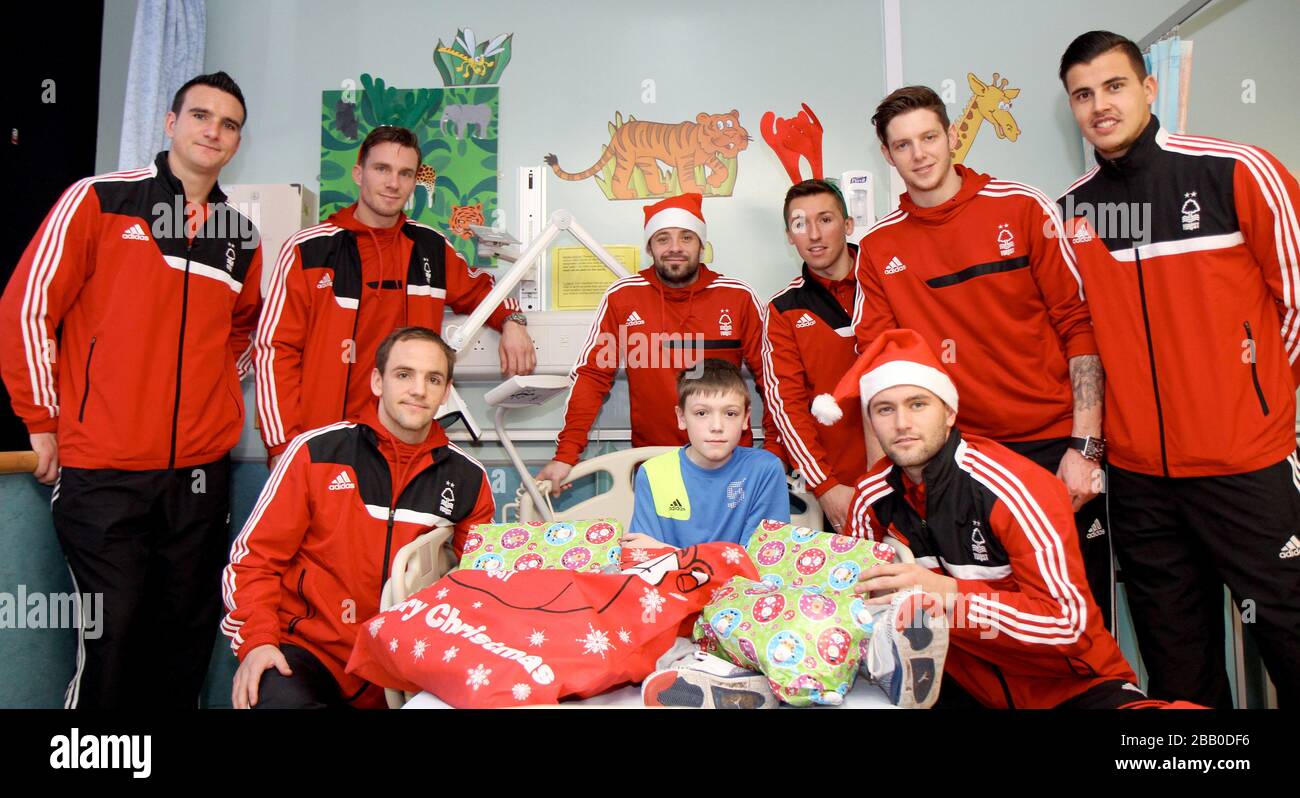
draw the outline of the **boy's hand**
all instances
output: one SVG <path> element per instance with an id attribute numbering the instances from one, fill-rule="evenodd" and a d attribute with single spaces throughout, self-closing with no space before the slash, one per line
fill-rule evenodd
<path id="1" fill-rule="evenodd" d="M 278 646 L 271 644 L 264 644 L 249 652 L 237 670 L 232 684 L 232 703 L 235 709 L 248 709 L 258 704 L 260 680 L 264 671 L 272 667 L 286 677 L 293 673 Z"/>
<path id="2" fill-rule="evenodd" d="M 667 544 L 643 533 L 626 532 L 620 542 L 621 546 L 625 548 L 666 548 Z"/>

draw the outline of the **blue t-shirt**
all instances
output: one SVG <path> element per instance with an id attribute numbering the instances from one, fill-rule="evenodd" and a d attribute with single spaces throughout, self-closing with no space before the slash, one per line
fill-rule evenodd
<path id="1" fill-rule="evenodd" d="M 763 519 L 790 522 L 790 506 L 783 466 L 775 455 L 760 449 L 737 447 L 725 465 L 715 469 L 702 468 L 691 461 L 684 447 L 648 460 L 636 474 L 634 508 L 630 531 L 647 534 L 677 548 L 707 542 L 724 541 L 745 544 Z"/>

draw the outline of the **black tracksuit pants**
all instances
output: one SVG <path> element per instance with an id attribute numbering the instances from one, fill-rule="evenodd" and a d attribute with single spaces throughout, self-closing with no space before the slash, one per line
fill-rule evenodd
<path id="1" fill-rule="evenodd" d="M 1115 581 L 1106 500 L 1106 495 L 1102 494 L 1091 500 L 1075 513 L 1076 527 L 1089 588 L 1101 612 L 1105 627 L 1110 632 L 1114 632 Z M 1055 475 L 1062 459 L 1069 447 L 1068 438 L 1023 442 L 1002 442 L 1003 446 L 1029 459 Z"/>
<path id="2" fill-rule="evenodd" d="M 1276 686 L 1280 707 L 1294 707 L 1300 699 L 1300 460 L 1295 453 L 1279 463 L 1257 471 L 1226 476 L 1178 478 L 1152 476 L 1109 467 L 1108 486 L 1116 548 L 1142 656 L 1150 677 L 1149 694 L 1156 699 L 1185 699 L 1216 708 L 1232 708 L 1224 657 L 1223 584 L 1227 584 Z"/>
<path id="3" fill-rule="evenodd" d="M 77 669 L 65 695 L 66 708 L 118 708 L 141 707 L 196 708 L 205 677 L 221 613 L 221 575 L 229 553 L 230 461 L 227 457 L 212 463 L 172 470 L 132 471 L 63 467 L 51 501 L 54 525 L 74 579 L 76 593 L 102 594 L 102 618 L 84 617 L 78 633 Z"/>
<path id="4" fill-rule="evenodd" d="M 333 675 L 320 660 L 309 651 L 298 646 L 282 642 L 278 647 L 292 671 L 292 676 L 284 676 L 273 666 L 263 672 L 258 687 L 258 701 L 253 709 L 352 709 L 349 699 L 343 696 L 339 686 Z"/>

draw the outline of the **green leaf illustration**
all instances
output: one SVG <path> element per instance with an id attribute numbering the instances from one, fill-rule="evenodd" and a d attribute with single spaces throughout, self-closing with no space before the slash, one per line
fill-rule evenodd
<path id="1" fill-rule="evenodd" d="M 471 189 L 469 191 L 465 197 L 465 201 L 470 201 L 479 195 L 480 192 L 485 192 L 490 191 L 496 187 L 496 175 L 492 174 L 482 180 Z"/>
<path id="2" fill-rule="evenodd" d="M 349 205 L 356 200 L 354 196 L 335 190 L 330 190 L 326 191 L 322 191 L 320 198 L 320 204 L 332 203 L 345 205 Z"/>
<path id="3" fill-rule="evenodd" d="M 336 162 L 328 160 L 324 160 L 321 165 L 320 179 L 323 181 L 330 181 L 339 179 L 343 177 L 345 173 L 344 167 Z"/>
<path id="4" fill-rule="evenodd" d="M 358 145 L 354 142 L 341 141 L 335 138 L 322 126 L 321 137 L 321 141 L 322 147 L 328 150 L 341 151 L 348 151 L 356 149 Z"/>

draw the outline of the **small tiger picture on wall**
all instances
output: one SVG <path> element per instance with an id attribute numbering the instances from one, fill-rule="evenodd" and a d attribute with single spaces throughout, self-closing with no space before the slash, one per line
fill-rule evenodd
<path id="1" fill-rule="evenodd" d="M 746 149 L 752 139 L 740 123 L 738 110 L 722 114 L 699 113 L 694 120 L 674 124 L 638 120 L 631 116 L 624 120 L 620 111 L 608 125 L 610 140 L 595 163 L 580 173 L 568 173 L 561 168 L 556 154 L 548 154 L 543 159 L 561 179 L 579 181 L 592 177 L 608 199 L 641 199 L 697 192 L 706 196 L 731 196 L 737 177 L 739 153 Z"/>

